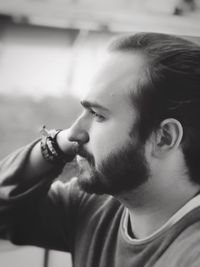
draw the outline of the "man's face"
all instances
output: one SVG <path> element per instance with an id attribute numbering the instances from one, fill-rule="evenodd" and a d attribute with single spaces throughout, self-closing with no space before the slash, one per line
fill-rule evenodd
<path id="1" fill-rule="evenodd" d="M 136 188 L 147 180 L 148 176 L 148 166 L 145 159 L 144 152 L 144 145 L 139 142 L 136 125 L 137 118 L 137 114 L 130 97 L 131 92 L 136 91 L 138 82 L 143 76 L 143 68 L 145 64 L 145 60 L 141 55 L 125 53 L 112 53 L 95 79 L 94 84 L 90 91 L 82 102 L 84 109 L 81 115 L 71 127 L 71 140 L 78 141 L 80 145 L 79 156 L 77 157 L 80 169 L 79 180 L 80 186 L 88 192 L 109 194 L 116 195 Z"/>

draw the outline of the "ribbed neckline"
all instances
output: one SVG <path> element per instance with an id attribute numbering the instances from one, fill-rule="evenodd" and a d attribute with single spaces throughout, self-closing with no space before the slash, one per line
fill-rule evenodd
<path id="1" fill-rule="evenodd" d="M 129 235 L 128 230 L 128 222 L 130 214 L 129 215 L 129 211 L 126 207 L 122 218 L 122 224 L 121 231 L 122 229 L 122 234 L 126 241 L 127 242 L 131 244 L 138 245 L 146 244 L 156 239 L 157 238 L 178 222 L 185 216 L 194 209 L 198 207 L 200 207 L 200 194 L 199 194 L 193 198 L 189 201 L 172 216 L 167 222 L 156 231 L 152 234 L 146 237 L 147 238 L 139 239 L 133 238 Z"/>

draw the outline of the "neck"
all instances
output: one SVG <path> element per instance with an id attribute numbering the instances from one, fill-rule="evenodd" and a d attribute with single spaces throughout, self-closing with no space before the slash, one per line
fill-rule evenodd
<path id="1" fill-rule="evenodd" d="M 170 218 L 172 216 L 191 199 L 196 195 L 200 188 L 196 186 L 192 186 L 186 190 L 183 190 L 183 188 L 174 187 L 169 190 L 167 188 L 162 192 L 152 194 L 153 191 L 149 190 L 147 186 L 143 186 L 139 189 L 135 190 L 131 193 L 129 193 L 122 197 L 120 195 L 119 200 L 128 208 L 130 215 L 131 228 L 135 237 L 139 239 L 145 238 L 152 234 L 165 224 Z"/>

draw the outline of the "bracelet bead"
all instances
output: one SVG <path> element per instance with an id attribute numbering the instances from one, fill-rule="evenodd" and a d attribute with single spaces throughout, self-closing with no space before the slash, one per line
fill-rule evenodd
<path id="1" fill-rule="evenodd" d="M 56 138 L 59 132 L 63 130 L 54 130 L 56 129 L 50 130 L 48 131 L 44 125 L 42 131 L 41 129 L 42 137 L 40 143 L 41 148 L 41 152 L 44 159 L 53 165 L 59 165 L 64 166 L 67 161 L 66 156 L 62 150 L 59 147 L 57 143 Z"/>

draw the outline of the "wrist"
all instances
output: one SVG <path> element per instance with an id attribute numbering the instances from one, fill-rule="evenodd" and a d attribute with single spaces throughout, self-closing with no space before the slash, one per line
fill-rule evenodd
<path id="1" fill-rule="evenodd" d="M 42 130 L 41 147 L 41 152 L 44 159 L 53 165 L 59 165 L 64 166 L 67 162 L 71 161 L 75 157 L 77 149 L 76 150 L 77 145 L 73 142 L 68 141 L 66 137 L 64 138 L 65 135 L 62 133 L 65 133 L 65 130 L 58 130 L 52 129 L 54 130 L 47 130 L 44 126 Z"/>

